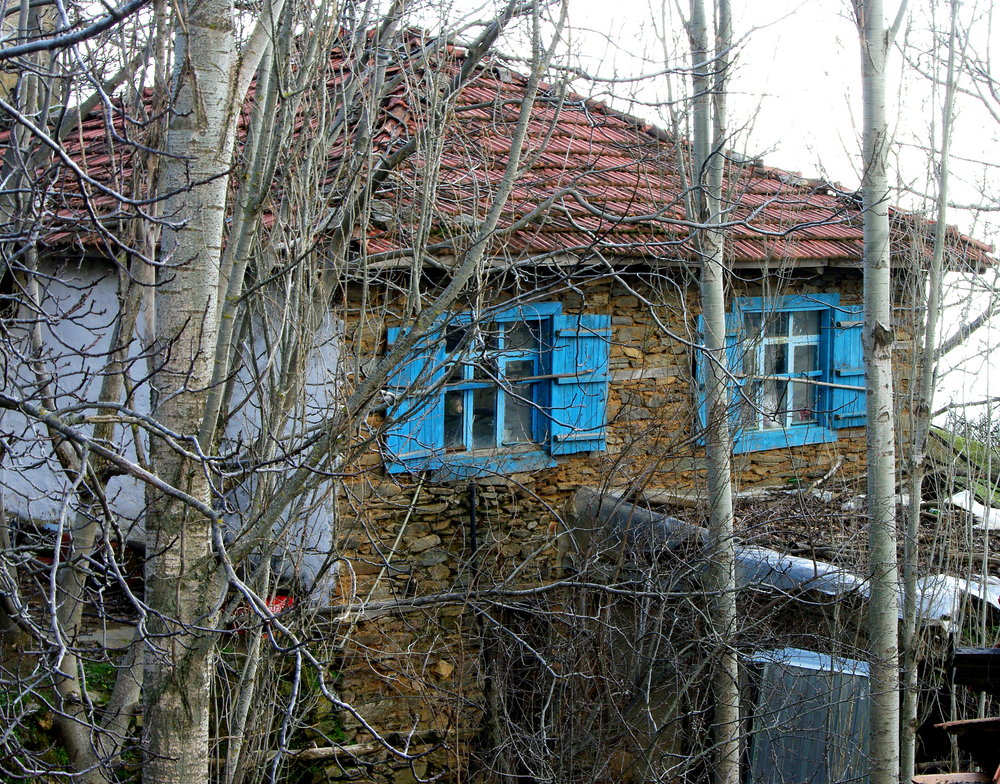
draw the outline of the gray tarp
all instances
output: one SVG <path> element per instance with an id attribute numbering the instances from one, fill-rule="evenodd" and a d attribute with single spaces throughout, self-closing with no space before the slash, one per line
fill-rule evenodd
<path id="1" fill-rule="evenodd" d="M 574 500 L 577 525 L 570 535 L 577 552 L 624 548 L 634 553 L 650 557 L 661 551 L 674 551 L 685 545 L 702 551 L 708 543 L 708 530 L 673 517 L 627 503 L 617 496 L 581 489 Z M 740 588 L 764 588 L 787 593 L 813 591 L 828 596 L 856 595 L 868 597 L 868 585 L 865 579 L 846 568 L 817 560 L 784 554 L 764 547 L 738 545 L 736 549 L 737 581 Z M 991 577 L 968 580 L 941 574 L 924 577 L 917 582 L 918 616 L 924 623 L 939 623 L 947 628 L 958 616 L 965 597 L 971 596 L 1000 610 L 1000 580 Z"/>

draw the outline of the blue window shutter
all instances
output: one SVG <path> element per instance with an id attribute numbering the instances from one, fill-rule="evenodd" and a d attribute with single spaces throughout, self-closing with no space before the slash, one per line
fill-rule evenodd
<path id="1" fill-rule="evenodd" d="M 550 453 L 556 455 L 606 449 L 605 430 L 609 375 L 610 315 L 568 315 L 552 317 L 553 335 L 551 358 L 551 372 L 554 376 L 550 391 Z"/>
<path id="2" fill-rule="evenodd" d="M 832 309 L 831 371 L 829 379 L 830 383 L 861 387 L 865 387 L 864 361 L 862 345 L 863 305 L 850 305 Z M 833 387 L 830 391 L 830 427 L 834 429 L 862 426 L 866 423 L 866 393 Z"/>
<path id="3" fill-rule="evenodd" d="M 396 370 L 388 382 L 388 390 L 393 399 L 388 408 L 388 417 L 393 421 L 387 432 L 385 442 L 389 458 L 387 469 L 391 474 L 430 467 L 431 458 L 443 451 L 444 429 L 443 394 L 440 386 L 446 372 L 444 342 L 437 330 L 420 339 L 404 362 Z M 390 348 L 404 331 L 399 328 L 389 328 L 387 337 Z"/>

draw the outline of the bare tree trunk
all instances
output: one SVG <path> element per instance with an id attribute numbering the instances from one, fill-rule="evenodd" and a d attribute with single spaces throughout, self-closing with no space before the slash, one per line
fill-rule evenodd
<path id="1" fill-rule="evenodd" d="M 156 289 L 156 332 L 160 357 L 154 416 L 170 432 L 190 436 L 199 432 L 210 382 L 217 327 L 217 296 L 228 178 L 224 176 L 231 163 L 238 103 L 234 98 L 236 60 L 233 5 L 226 0 L 181 3 L 174 12 L 177 54 L 172 88 L 174 104 L 167 135 L 161 189 L 176 194 L 165 202 L 164 215 L 171 223 L 164 229 Z M 147 648 L 145 665 L 144 782 L 183 783 L 209 780 L 210 631 L 217 597 L 209 594 L 215 568 L 210 558 L 212 521 L 176 499 L 151 491 L 147 522 L 146 599 L 155 614 L 150 628 L 157 645 Z M 149 449 L 152 463 L 161 479 L 208 506 L 213 502 L 205 466 L 154 438 Z"/>
<path id="2" fill-rule="evenodd" d="M 864 268 L 864 344 L 867 390 L 867 427 L 869 542 L 871 585 L 869 621 L 872 697 L 871 720 L 871 784 L 895 784 L 899 774 L 898 573 L 895 510 L 896 483 L 895 422 L 893 398 L 892 353 L 893 345 L 888 183 L 886 172 L 889 144 L 885 89 L 886 67 L 889 48 L 904 11 L 905 0 L 891 29 L 886 28 L 881 0 L 855 0 L 855 8 L 861 44 L 864 113 L 863 132 Z"/>
<path id="3" fill-rule="evenodd" d="M 716 0 L 716 46 L 714 57 L 709 47 L 703 0 L 692 0 L 690 27 L 694 95 L 693 162 L 698 185 L 696 220 L 705 225 L 698 233 L 698 246 L 702 267 L 700 292 L 704 322 L 706 407 L 707 411 L 706 445 L 711 575 L 710 586 L 713 599 L 712 629 L 715 665 L 713 680 L 715 703 L 715 779 L 718 784 L 739 784 L 739 686 L 737 653 L 731 643 L 737 620 L 731 460 L 732 445 L 727 388 L 729 373 L 726 352 L 726 322 L 724 240 L 721 224 L 725 129 L 725 94 L 731 24 L 728 0 Z"/>

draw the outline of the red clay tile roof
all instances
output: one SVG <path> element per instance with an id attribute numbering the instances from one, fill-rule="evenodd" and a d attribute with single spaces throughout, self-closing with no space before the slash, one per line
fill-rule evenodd
<path id="1" fill-rule="evenodd" d="M 685 183 L 691 181 L 680 163 L 685 148 L 663 131 L 600 104 L 550 88 L 541 92 L 533 111 L 524 152 L 523 171 L 506 206 L 489 255 L 510 260 L 539 257 L 647 261 L 693 260 L 685 214 Z M 786 262 L 860 265 L 863 246 L 861 212 L 857 199 L 826 182 L 810 180 L 756 163 L 732 163 L 728 168 L 726 206 L 728 255 L 735 264 L 778 266 Z M 427 250 L 447 257 L 461 252 L 470 242 L 470 230 L 484 217 L 503 172 L 526 83 L 525 76 L 488 64 L 460 93 L 445 129 L 433 229 Z M 92 115 L 65 146 L 70 157 L 97 182 L 140 199 L 148 195 L 132 182 L 133 149 L 126 140 L 141 130 L 116 116 Z M 99 240 L 92 229 L 95 216 L 108 226 L 111 218 L 136 214 L 136 206 L 122 203 L 88 183 L 79 184 L 62 166 L 39 174 L 57 185 L 46 205 L 49 243 L 75 241 L 90 245 Z M 355 237 L 373 258 L 402 256 L 414 240 L 415 226 L 405 217 L 414 214 L 423 159 L 418 152 L 374 195 L 373 212 L 381 217 Z M 378 143 L 387 150 L 420 132 L 421 95 L 405 79 L 385 103 Z M 954 232 L 950 245 L 951 263 L 979 268 L 993 263 L 991 248 Z M 915 227 L 926 238 L 931 225 L 896 211 L 897 229 L 905 232 L 909 249 Z M 76 194 L 81 186 L 91 195 L 90 214 Z M 453 70 L 463 56 L 461 50 L 449 49 Z"/>

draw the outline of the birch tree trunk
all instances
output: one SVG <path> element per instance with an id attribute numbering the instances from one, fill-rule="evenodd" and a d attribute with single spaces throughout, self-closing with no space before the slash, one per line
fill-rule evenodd
<path id="1" fill-rule="evenodd" d="M 891 29 L 884 24 L 882 0 L 854 0 L 861 45 L 863 97 L 864 290 L 865 321 L 863 336 L 866 374 L 869 543 L 871 586 L 869 621 L 872 699 L 871 716 L 871 784 L 896 784 L 899 772 L 898 577 L 895 507 L 896 484 L 895 427 L 893 400 L 892 355 L 893 345 L 888 182 L 886 173 L 890 134 L 886 117 L 886 69 L 889 47 L 904 13 L 904 2 Z"/>
<path id="2" fill-rule="evenodd" d="M 197 434 L 202 421 L 216 341 L 218 283 L 227 187 L 236 124 L 234 8 L 228 0 L 188 0 L 177 5 L 175 27 L 177 54 L 172 86 L 173 107 L 167 135 L 161 192 L 174 194 L 164 204 L 165 227 L 161 245 L 162 266 L 156 274 L 156 330 L 159 354 L 154 417 L 166 430 L 186 436 Z M 210 631 L 216 596 L 209 590 L 215 569 L 211 557 L 211 520 L 176 499 L 151 491 L 147 523 L 146 599 L 155 614 L 150 627 L 157 645 L 148 647 L 145 661 L 144 782 L 184 784 L 209 780 Z M 150 455 L 157 474 L 171 485 L 210 507 L 211 491 L 203 464 L 179 454 L 161 439 L 152 439 Z"/>
<path id="3" fill-rule="evenodd" d="M 706 446 L 709 517 L 710 588 L 713 599 L 712 629 L 715 666 L 713 682 L 715 701 L 715 781 L 719 784 L 739 783 L 739 686 L 737 654 L 731 640 L 737 621 L 733 508 L 731 474 L 732 437 L 730 432 L 727 384 L 730 371 L 726 354 L 726 324 L 724 238 L 721 228 L 725 129 L 725 94 L 731 24 L 728 0 L 716 0 L 716 44 L 714 56 L 709 47 L 707 24 L 703 0 L 692 0 L 690 26 L 694 96 L 693 142 L 697 219 L 703 225 L 696 238 L 702 268 L 700 292 L 704 323 L 706 407 L 707 411 Z"/>

